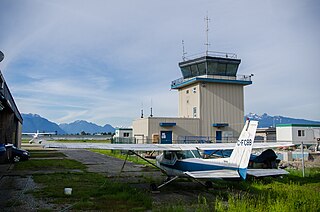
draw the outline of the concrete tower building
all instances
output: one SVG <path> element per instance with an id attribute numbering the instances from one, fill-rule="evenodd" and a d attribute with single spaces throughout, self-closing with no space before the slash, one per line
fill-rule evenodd
<path id="1" fill-rule="evenodd" d="M 179 91 L 179 117 L 184 118 L 200 118 L 200 135 L 203 136 L 215 137 L 217 141 L 228 138 L 237 137 L 241 131 L 243 126 L 244 112 L 244 94 L 243 87 L 252 84 L 251 76 L 237 76 L 237 71 L 241 60 L 234 54 L 221 54 L 215 53 L 210 56 L 207 55 L 178 63 L 183 77 L 172 82 L 171 88 Z"/>
<path id="2" fill-rule="evenodd" d="M 152 142 L 167 143 L 173 143 L 190 141 L 209 140 L 215 142 L 220 142 L 233 140 L 233 138 L 238 137 L 244 124 L 244 86 L 252 84 L 251 76 L 237 75 L 238 68 L 241 61 L 235 54 L 217 53 L 212 52 L 209 56 L 207 51 L 205 55 L 192 59 L 185 60 L 179 63 L 179 66 L 183 77 L 172 82 L 171 88 L 179 91 L 179 102 L 178 117 L 167 118 L 161 117 L 153 117 L 139 118 L 133 122 L 133 134 L 137 139 L 138 143 Z"/>

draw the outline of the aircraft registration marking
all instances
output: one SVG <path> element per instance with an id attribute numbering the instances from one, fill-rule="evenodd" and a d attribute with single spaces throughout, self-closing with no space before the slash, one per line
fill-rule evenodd
<path id="1" fill-rule="evenodd" d="M 252 144 L 252 140 L 250 139 L 242 139 L 237 141 L 237 146 L 251 146 Z"/>

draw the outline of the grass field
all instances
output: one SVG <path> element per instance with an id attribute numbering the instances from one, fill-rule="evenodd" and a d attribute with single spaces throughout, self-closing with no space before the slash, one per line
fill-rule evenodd
<path id="1" fill-rule="evenodd" d="M 64 139 L 60 140 L 54 140 L 54 142 L 63 143 L 111 143 L 111 139 L 103 140 L 73 140 Z M 32 139 L 31 138 L 29 139 L 22 139 L 21 142 L 24 143 L 30 143 L 28 142 Z M 48 139 L 47 141 L 53 141 Z M 44 140 L 43 142 L 45 142 Z"/>
<path id="2" fill-rule="evenodd" d="M 58 170 L 58 172 L 53 174 L 33 174 L 33 180 L 43 186 L 31 193 L 38 198 L 44 198 L 53 203 L 72 210 L 80 210 L 85 211 L 89 210 L 102 211 L 144 211 L 148 210 L 157 211 L 271 211 L 320 211 L 320 168 L 310 168 L 306 170 L 306 177 L 303 178 L 300 170 L 291 170 L 290 175 L 279 178 L 249 179 L 246 181 L 214 181 L 213 189 L 207 191 L 203 188 L 206 193 L 211 193 L 212 198 L 205 197 L 200 195 L 192 201 L 188 202 L 176 202 L 174 198 L 167 202 L 153 207 L 153 200 L 149 191 L 134 188 L 132 185 L 116 182 L 116 179 L 110 179 L 96 173 L 87 173 L 84 165 L 78 162 L 61 158 L 40 160 L 41 157 L 47 158 L 51 154 L 58 156 L 59 152 L 42 150 L 40 151 L 32 151 L 33 155 L 38 154 L 38 160 L 32 160 L 16 164 L 14 169 L 21 170 Z M 73 188 L 73 193 L 69 196 L 64 195 L 63 190 L 66 186 Z M 117 157 L 126 157 L 110 151 L 104 152 L 98 151 L 109 155 L 118 155 Z M 177 188 L 175 192 L 180 195 L 179 191 L 190 190 L 187 187 L 183 188 Z M 75 169 L 81 170 L 83 172 L 75 173 L 68 172 Z M 138 159 L 134 156 L 129 156 L 133 161 Z M 167 186 L 175 186 L 173 181 L 173 185 Z"/>
<path id="3" fill-rule="evenodd" d="M 121 183 L 117 183 L 109 180 L 105 177 L 96 173 L 88 173 L 71 173 L 65 174 L 59 173 L 47 175 L 34 175 L 34 181 L 46 186 L 44 188 L 34 192 L 35 197 L 45 197 L 51 200 L 51 203 L 58 204 L 63 204 L 66 208 L 70 207 L 73 210 L 80 210 L 85 211 L 89 210 L 104 211 L 145 211 L 152 208 L 152 203 L 151 199 L 147 194 L 128 185 Z M 67 187 L 72 188 L 72 195 L 66 196 L 63 189 Z"/>
<path id="4" fill-rule="evenodd" d="M 48 150 L 43 151 L 35 150 L 28 150 L 31 155 L 31 158 L 54 158 L 59 157 L 61 158 L 66 157 L 64 154 L 58 151 L 54 150 L 46 151 Z"/>
<path id="5" fill-rule="evenodd" d="M 152 166 L 149 163 L 144 160 L 140 158 L 135 155 L 130 155 L 129 153 L 128 158 L 126 155 L 126 153 L 123 154 L 122 155 L 120 150 L 108 150 L 94 149 L 90 149 L 90 151 L 91 151 L 107 155 L 113 157 L 118 158 L 124 160 L 125 160 L 126 156 L 127 158 L 127 160 L 135 163 L 138 164 Z M 155 162 L 155 160 L 153 159 L 147 159 L 154 164 Z"/>
<path id="6" fill-rule="evenodd" d="M 229 181 L 216 181 L 212 192 L 216 192 L 216 199 L 206 199 L 205 197 L 199 196 L 197 202 L 187 206 L 183 204 L 162 206 L 158 211 L 187 211 L 191 208 L 196 211 L 271 211 L 269 212 L 277 211 L 281 212 L 285 211 L 289 212 L 294 211 L 320 211 L 320 168 L 312 168 L 308 170 L 309 175 L 303 178 L 301 175 L 301 171 L 292 170 L 290 175 L 280 178 L 268 178 L 253 180 L 235 182 Z"/>
<path id="7" fill-rule="evenodd" d="M 54 142 L 63 143 L 111 143 L 111 139 L 105 140 L 70 140 L 64 139 L 66 140 L 54 140 Z"/>
<path id="8" fill-rule="evenodd" d="M 15 170 L 30 170 L 34 171 L 39 170 L 69 170 L 67 169 L 73 170 L 71 169 L 85 170 L 86 166 L 81 163 L 80 162 L 68 159 L 46 159 L 44 160 L 31 160 L 22 162 L 15 164 Z"/>

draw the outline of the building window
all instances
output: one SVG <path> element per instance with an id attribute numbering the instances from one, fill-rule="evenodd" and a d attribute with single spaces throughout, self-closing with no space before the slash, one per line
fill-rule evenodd
<path id="1" fill-rule="evenodd" d="M 304 137 L 305 135 L 305 131 L 303 130 L 298 130 L 298 137 Z"/>
<path id="2" fill-rule="evenodd" d="M 193 88 L 193 93 L 196 93 L 196 87 Z"/>
<path id="3" fill-rule="evenodd" d="M 193 118 L 196 118 L 197 116 L 197 107 L 193 107 Z"/>
<path id="4" fill-rule="evenodd" d="M 186 94 L 189 94 L 189 90 L 186 90 Z"/>
<path id="5" fill-rule="evenodd" d="M 123 137 L 129 137 L 129 133 L 125 132 L 124 134 L 123 132 Z"/>

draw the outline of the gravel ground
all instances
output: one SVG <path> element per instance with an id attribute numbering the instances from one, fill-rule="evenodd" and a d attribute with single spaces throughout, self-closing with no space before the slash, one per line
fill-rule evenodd
<path id="1" fill-rule="evenodd" d="M 17 175 L 3 175 L 0 181 L 0 207 L 2 211 L 36 211 L 40 209 L 52 209 L 60 207 L 48 203 L 44 200 L 40 199 L 34 199 L 33 195 L 28 192 L 39 188 L 37 184 L 33 182 L 32 175 L 21 176 Z"/>

